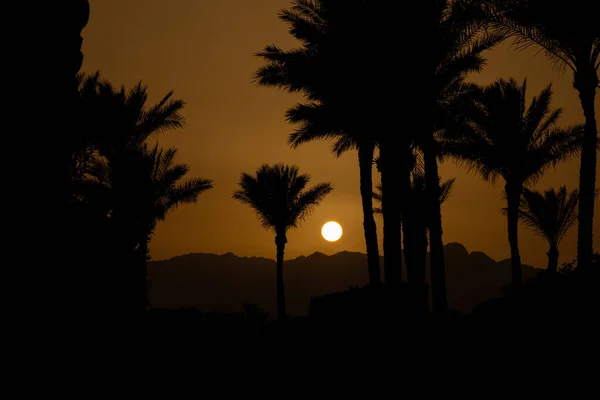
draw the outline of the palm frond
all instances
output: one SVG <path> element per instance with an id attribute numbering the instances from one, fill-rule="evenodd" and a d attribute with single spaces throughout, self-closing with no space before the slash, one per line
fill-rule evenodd
<path id="1" fill-rule="evenodd" d="M 495 7 L 494 24 L 496 29 L 515 38 L 514 45 L 519 49 L 535 46 L 544 51 L 551 62 L 559 69 L 569 68 L 575 71 L 584 63 L 594 65 L 594 46 L 599 39 L 600 34 L 597 21 L 594 17 L 597 12 L 594 5 L 590 2 L 577 1 L 566 8 L 563 3 L 558 1 L 530 0 L 491 0 Z"/>
<path id="2" fill-rule="evenodd" d="M 453 189 L 456 178 L 452 178 L 445 181 L 440 184 L 440 204 L 442 204 L 448 200 Z"/>
<path id="3" fill-rule="evenodd" d="M 304 45 L 308 46 L 317 44 L 321 36 L 321 32 L 320 31 L 323 26 L 323 21 L 315 7 L 308 4 L 308 2 L 303 2 L 303 4 L 297 3 L 291 8 L 281 10 L 278 15 L 280 19 L 288 24 L 290 35 L 301 41 Z"/>
<path id="4" fill-rule="evenodd" d="M 269 165 L 265 164 L 257 169 L 255 176 L 243 173 L 239 182 L 239 189 L 233 193 L 233 198 L 251 207 L 256 213 L 265 229 L 272 229 L 277 232 L 286 231 L 297 226 L 322 200 L 332 189 L 331 184 L 319 184 L 312 188 L 304 190 L 311 177 L 307 174 L 300 174 L 298 167 L 281 164 Z"/>
<path id="5" fill-rule="evenodd" d="M 443 151 L 453 157 L 459 163 L 480 173 L 484 179 L 493 181 L 499 176 L 519 184 L 532 184 L 550 167 L 578 153 L 581 145 L 581 127 L 556 127 L 561 113 L 560 109 L 552 110 L 550 106 L 552 95 L 551 86 L 546 87 L 539 95 L 533 98 L 528 108 L 526 102 L 526 80 L 521 85 L 512 79 L 507 81 L 502 79 L 473 94 L 474 105 L 470 107 L 465 118 L 467 123 L 455 125 L 456 132 L 444 132 Z"/>
<path id="6" fill-rule="evenodd" d="M 519 212 L 519 217 L 522 222 L 533 230 L 538 235 L 545 238 L 551 245 L 558 246 L 562 240 L 574 225 L 577 218 L 578 190 L 576 189 L 569 194 L 564 186 L 557 191 L 553 189 L 548 190 L 542 193 L 525 189 L 522 196 Z"/>
<path id="7" fill-rule="evenodd" d="M 528 150 L 523 167 L 523 174 L 526 184 L 534 184 L 550 168 L 555 167 L 560 163 L 580 153 L 583 140 L 583 125 L 577 125 L 553 129 L 538 137 L 537 141 L 531 144 Z"/>
<path id="8" fill-rule="evenodd" d="M 273 215 L 271 214 L 273 206 L 266 187 L 254 177 L 248 174 L 242 174 L 239 183 L 240 188 L 233 193 L 233 198 L 250 207 L 255 211 L 261 222 L 262 227 L 266 229 L 270 229 L 275 227 L 276 222 Z"/>
<path id="9" fill-rule="evenodd" d="M 293 207 L 288 224 L 288 229 L 292 227 L 298 227 L 301 222 L 311 213 L 333 189 L 333 185 L 329 183 L 322 183 L 316 185 L 302 193 L 299 194 Z"/>
<path id="10" fill-rule="evenodd" d="M 185 106 L 185 101 L 171 98 L 175 92 L 171 91 L 161 99 L 161 101 L 147 110 L 142 111 L 138 123 L 138 127 L 139 135 L 146 138 L 154 134 L 161 133 L 165 131 L 182 128 L 186 122 L 180 112 Z"/>
<path id="11" fill-rule="evenodd" d="M 178 207 L 185 204 L 196 203 L 200 194 L 214 187 L 212 179 L 190 178 L 178 183 L 168 191 L 164 208 L 165 212 L 173 211 Z M 160 219 L 164 219 L 164 214 L 158 218 Z"/>

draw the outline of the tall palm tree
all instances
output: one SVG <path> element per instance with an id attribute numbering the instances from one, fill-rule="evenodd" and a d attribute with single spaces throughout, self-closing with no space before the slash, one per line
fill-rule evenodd
<path id="1" fill-rule="evenodd" d="M 522 196 L 519 212 L 519 216 L 520 220 L 532 229 L 539 235 L 548 241 L 549 246 L 548 257 L 548 271 L 553 272 L 557 272 L 560 243 L 575 223 L 577 216 L 578 192 L 577 188 L 568 194 L 566 187 L 562 186 L 557 192 L 553 188 L 542 193 L 525 189 Z"/>
<path id="2" fill-rule="evenodd" d="M 306 142 L 325 139 L 335 139 L 331 152 L 338 158 L 348 150 L 356 149 L 358 154 L 359 176 L 359 182 L 363 216 L 363 225 L 368 261 L 369 281 L 370 285 L 377 285 L 381 282 L 379 261 L 379 254 L 376 225 L 373 213 L 373 203 L 371 195 L 373 187 L 372 168 L 374 160 L 375 142 L 371 139 L 337 128 L 335 122 L 330 121 L 331 116 L 326 105 L 314 103 L 310 105 L 300 103 L 288 111 L 287 118 L 290 122 L 300 124 L 299 128 L 289 136 L 290 145 L 295 148 Z"/>
<path id="3" fill-rule="evenodd" d="M 490 13 L 480 0 L 427 0 L 412 3 L 410 16 L 414 18 L 412 26 L 422 26 L 428 34 L 421 36 L 410 48 L 419 60 L 419 67 L 415 69 L 411 78 L 413 88 L 410 108 L 415 114 L 419 113 L 421 124 L 414 140 L 424 156 L 426 186 L 431 192 L 427 197 L 431 214 L 430 228 L 431 275 L 433 306 L 434 311 L 443 314 L 447 309 L 447 299 L 441 209 L 440 203 L 438 159 L 442 155 L 440 145 L 436 139 L 437 135 L 448 127 L 449 117 L 447 106 L 453 104 L 454 92 L 462 86 L 465 79 L 469 74 L 481 71 L 485 63 L 482 53 L 499 43 L 503 38 L 502 33 L 488 31 Z"/>
<path id="4" fill-rule="evenodd" d="M 522 285 L 521 263 L 518 245 L 518 223 L 520 198 L 525 186 L 534 183 L 550 167 L 580 151 L 582 127 L 578 126 L 561 127 L 557 126 L 562 110 L 550 108 L 552 95 L 550 84 L 526 106 L 526 80 L 521 85 L 512 79 L 508 81 L 502 79 L 484 88 L 473 98 L 474 104 L 470 111 L 470 123 L 456 135 L 447 135 L 447 141 L 444 145 L 446 151 L 459 162 L 476 171 L 486 180 L 493 182 L 500 176 L 504 181 L 507 204 L 508 237 L 511 250 L 512 284 L 516 290 Z"/>
<path id="5" fill-rule="evenodd" d="M 585 125 L 580 167 L 579 186 L 578 242 L 577 257 L 580 265 L 591 265 L 593 252 L 593 228 L 596 175 L 596 163 L 598 143 L 595 103 L 596 91 L 599 86 L 598 70 L 600 66 L 600 27 L 596 3 L 584 0 L 495 0 L 499 12 L 497 21 L 500 29 L 516 38 L 516 44 L 520 49 L 532 45 L 542 48 L 552 63 L 570 69 L 573 73 L 573 86 L 578 92 L 585 119 Z"/>
<path id="6" fill-rule="evenodd" d="M 323 199 L 334 189 L 330 183 L 321 183 L 307 189 L 310 178 L 309 174 L 300 174 L 298 167 L 281 164 L 269 165 L 265 164 L 258 168 L 254 176 L 243 173 L 239 182 L 239 189 L 233 193 L 233 198 L 251 207 L 257 214 L 264 228 L 271 230 L 275 233 L 277 276 L 277 318 L 281 321 L 285 320 L 286 316 L 283 270 L 284 251 L 287 240 L 287 233 L 289 229 L 296 228 Z"/>
<path id="7" fill-rule="evenodd" d="M 426 198 L 429 193 L 426 189 L 423 164 L 420 162 L 415 164 L 410 184 L 408 199 L 402 200 L 409 205 L 403 208 L 402 221 L 404 236 L 404 254 L 406 261 L 407 276 L 409 285 L 414 288 L 415 304 L 422 309 L 428 310 L 428 290 L 425 285 L 426 267 L 426 256 L 428 243 L 429 215 Z M 455 177 L 441 182 L 440 187 L 440 205 L 447 201 L 454 185 Z M 372 199 L 381 202 L 383 189 L 381 185 L 377 185 Z M 381 215 L 381 208 L 375 207 L 373 212 Z"/>
<path id="8" fill-rule="evenodd" d="M 326 40 L 328 21 L 327 1 L 294 0 L 291 7 L 280 12 L 279 17 L 289 25 L 291 35 L 301 42 L 301 47 L 290 50 L 283 50 L 276 46 L 268 46 L 257 55 L 267 63 L 255 73 L 255 82 L 261 86 L 274 87 L 281 87 L 291 92 L 301 91 L 310 102 L 297 104 L 287 112 L 287 120 L 300 126 L 289 138 L 289 144 L 294 148 L 303 143 L 315 140 L 334 139 L 333 153 L 337 157 L 348 150 L 358 149 L 360 188 L 363 210 L 363 221 L 366 249 L 368 257 L 369 282 L 375 285 L 380 283 L 379 253 L 375 220 L 372 211 L 372 168 L 375 145 L 374 140 L 353 127 L 347 117 L 339 116 L 332 105 L 335 89 L 330 80 L 322 79 L 327 73 L 324 61 L 332 59 L 323 54 L 323 44 Z"/>
<path id="9" fill-rule="evenodd" d="M 485 32 L 487 13 L 477 0 L 429 0 L 400 5 L 396 2 L 352 0 L 342 2 L 333 0 L 296 2 L 302 5 L 313 5 L 298 9 L 301 14 L 309 16 L 308 21 L 290 31 L 303 42 L 304 47 L 288 54 L 295 64 L 286 64 L 282 58 L 280 49 L 274 46 L 265 49 L 265 53 L 271 53 L 274 64 L 264 67 L 272 72 L 271 85 L 303 93 L 311 100 L 343 111 L 343 129 L 362 134 L 370 131 L 369 137 L 378 143 L 381 160 L 382 185 L 400 190 L 384 190 L 383 208 L 384 224 L 384 269 L 387 283 L 389 270 L 390 283 L 400 281 L 401 258 L 400 183 L 407 181 L 410 150 L 416 135 L 418 144 L 425 153 L 429 186 L 434 192 L 439 185 L 437 166 L 438 148 L 434 135 L 438 128 L 433 109 L 447 87 L 470 72 L 479 70 L 484 61 L 480 54 L 501 40 L 501 35 Z M 436 216 L 431 228 L 434 301 L 436 310 L 443 311 L 447 308 L 441 222 L 437 193 L 431 193 L 432 207 Z M 389 50 L 396 48 L 402 42 L 402 53 L 419 58 L 419 67 L 411 70 L 412 75 L 409 81 L 397 73 L 396 53 Z M 414 31 L 399 29 L 398 18 L 401 12 L 414 18 L 414 24 L 429 32 L 417 41 L 406 40 Z M 420 114 L 419 128 L 404 130 L 398 135 L 398 110 L 408 114 Z M 399 93 L 408 90 L 411 94 L 411 103 L 402 102 L 388 93 Z M 293 83 L 281 84 L 281 77 L 293 79 Z M 318 29 L 307 29 L 313 25 Z"/>
<path id="10" fill-rule="evenodd" d="M 430 231 L 431 222 L 429 212 L 427 208 L 427 197 L 429 190 L 427 190 L 424 171 L 417 171 L 413 175 L 412 181 L 411 202 L 414 206 L 416 212 L 412 222 L 415 232 L 413 235 L 414 240 L 413 271 L 412 273 L 416 288 L 422 287 L 425 283 L 426 256 L 428 243 L 428 234 Z M 440 205 L 447 201 L 449 197 L 455 182 L 455 178 L 451 178 L 440 183 L 439 196 Z M 420 297 L 418 299 L 424 299 L 426 308 L 427 304 L 427 297 Z"/>

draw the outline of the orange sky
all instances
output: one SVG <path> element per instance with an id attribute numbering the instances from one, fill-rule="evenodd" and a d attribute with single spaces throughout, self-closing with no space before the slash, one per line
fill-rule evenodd
<path id="1" fill-rule="evenodd" d="M 171 89 L 188 104 L 183 112 L 188 124 L 185 129 L 160 136 L 158 141 L 164 146 L 176 146 L 179 150 L 179 162 L 189 163 L 193 175 L 213 179 L 216 187 L 202 195 L 198 204 L 184 206 L 168 216 L 167 221 L 159 223 L 151 245 L 152 256 L 156 260 L 192 252 L 234 253 L 245 256 L 275 257 L 274 235 L 263 230 L 253 212 L 230 198 L 241 172 L 252 172 L 262 163 L 284 162 L 296 164 L 313 177 L 313 183 L 332 182 L 336 188 L 298 230 L 287 235 L 286 259 L 319 251 L 328 254 L 343 250 L 364 251 L 356 153 L 351 152 L 338 159 L 334 159 L 326 142 L 308 144 L 296 150 L 289 149 L 286 140 L 293 127 L 285 122 L 284 113 L 299 97 L 273 89 L 255 87 L 250 78 L 261 62 L 252 55 L 269 43 L 287 47 L 295 45 L 284 24 L 277 19 L 276 12 L 289 4 L 289 0 L 175 0 L 90 0 L 91 8 L 90 22 L 83 32 L 84 72 L 101 71 L 103 77 L 115 84 L 130 87 L 141 80 L 148 84 L 152 103 Z M 497 260 L 509 258 L 505 218 L 501 215 L 503 183 L 499 182 L 494 186 L 473 175 L 467 175 L 449 161 L 441 166 L 442 178 L 457 177 L 452 197 L 443 206 L 444 242 L 461 242 L 470 251 L 483 251 Z M 528 78 L 530 94 L 537 93 L 550 82 L 554 83 L 554 106 L 564 107 L 563 124 L 583 123 L 583 116 L 576 93 L 571 85 L 572 75 L 553 70 L 541 54 L 534 58 L 535 50 L 515 53 L 508 42 L 489 53 L 489 64 L 481 74 L 472 78 L 479 83 L 488 83 L 500 77 Z M 540 267 L 546 266 L 547 243 L 520 227 L 520 243 L 523 262 Z M 577 188 L 578 160 L 573 160 L 548 173 L 535 187 L 539 190 L 566 184 L 569 189 Z M 320 228 L 327 220 L 338 220 L 344 228 L 344 236 L 336 243 L 326 242 L 320 235 Z M 575 227 L 562 244 L 560 263 L 575 257 L 576 233 Z M 600 207 L 596 202 L 594 249 L 598 252 L 600 233 Z M 599 99 L 595 112 L 600 116 Z"/>

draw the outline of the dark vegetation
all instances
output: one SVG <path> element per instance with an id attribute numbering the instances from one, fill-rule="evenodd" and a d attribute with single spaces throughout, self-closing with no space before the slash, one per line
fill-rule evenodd
<path id="1" fill-rule="evenodd" d="M 293 148 L 311 140 L 333 140 L 333 154 L 357 150 L 367 263 L 368 283 L 363 287 L 313 298 L 308 319 L 290 319 L 285 307 L 283 254 L 288 230 L 295 227 L 333 188 L 328 182 L 308 188 L 309 176 L 286 164 L 262 165 L 254 175 L 242 173 L 239 188 L 232 196 L 254 210 L 265 228 L 274 232 L 276 252 L 277 323 L 267 324 L 269 318 L 256 305 L 246 304 L 242 315 L 149 309 L 147 294 L 148 245 L 156 225 L 180 205 L 196 202 L 201 193 L 212 188 L 212 180 L 191 177 L 188 165 L 176 163 L 176 151 L 151 144 L 149 139 L 184 127 L 184 102 L 168 92 L 157 104 L 147 104 L 147 88 L 141 83 L 130 89 L 116 88 L 96 75 L 77 74 L 81 64 L 80 33 L 87 20 L 87 1 L 75 2 L 80 17 L 72 20 L 68 49 L 55 55 L 65 60 L 58 91 L 65 97 L 73 119 L 66 123 L 59 169 L 46 171 L 61 179 L 55 195 L 64 213 L 69 251 L 63 262 L 73 286 L 61 285 L 59 307 L 75 302 L 85 314 L 113 318 L 161 320 L 196 320 L 219 329 L 278 332 L 286 327 L 319 333 L 321 328 L 391 326 L 400 321 L 471 324 L 475 322 L 513 324 L 554 319 L 575 325 L 597 314 L 599 261 L 592 248 L 596 172 L 597 130 L 594 107 L 600 61 L 600 28 L 592 1 L 508 0 L 428 0 L 408 2 L 385 0 L 295 0 L 279 14 L 300 46 L 287 51 L 271 44 L 256 55 L 265 62 L 255 75 L 255 84 L 301 93 L 305 100 L 289 109 L 287 119 L 298 127 L 287 139 Z M 486 180 L 502 179 L 505 186 L 511 282 L 503 297 L 482 303 L 470 316 L 460 316 L 449 308 L 441 207 L 455 181 L 441 182 L 437 163 L 446 157 L 478 172 Z M 581 126 L 561 126 L 561 109 L 553 109 L 551 85 L 526 102 L 526 85 L 504 77 L 484 88 L 468 82 L 469 77 L 485 68 L 485 52 L 504 40 L 515 40 L 516 47 L 536 46 L 547 53 L 549 61 L 572 70 L 586 122 Z M 519 218 L 548 240 L 548 269 L 529 282 L 523 280 L 518 244 Z M 581 161 L 579 190 L 562 188 L 538 193 L 531 187 L 548 168 L 580 153 Z M 557 263 L 560 241 L 578 217 L 578 260 L 559 269 Z M 383 223 L 383 264 L 378 253 L 372 166 L 376 162 L 381 182 L 375 194 Z"/>

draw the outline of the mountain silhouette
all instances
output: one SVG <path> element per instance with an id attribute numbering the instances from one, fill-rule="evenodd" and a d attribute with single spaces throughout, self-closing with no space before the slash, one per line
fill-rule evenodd
<path id="1" fill-rule="evenodd" d="M 153 261 L 148 264 L 149 298 L 152 307 L 169 309 L 192 308 L 204 311 L 241 312 L 243 303 L 254 303 L 273 316 L 276 308 L 275 286 L 276 280 L 274 260 L 260 257 L 240 257 L 232 253 L 220 255 L 204 253 L 193 253 L 159 261 Z M 344 251 L 330 256 L 318 252 L 286 261 L 284 267 L 288 312 L 292 315 L 307 315 L 310 298 L 348 289 L 353 286 L 363 286 L 368 283 L 367 254 Z M 460 243 L 450 243 L 445 246 L 445 253 L 447 269 L 448 299 L 450 308 L 466 314 L 481 302 L 501 295 L 502 288 L 511 282 L 510 259 L 497 262 L 482 252 L 470 252 Z M 523 265 L 523 277 L 527 280 L 536 275 L 539 269 Z"/>

